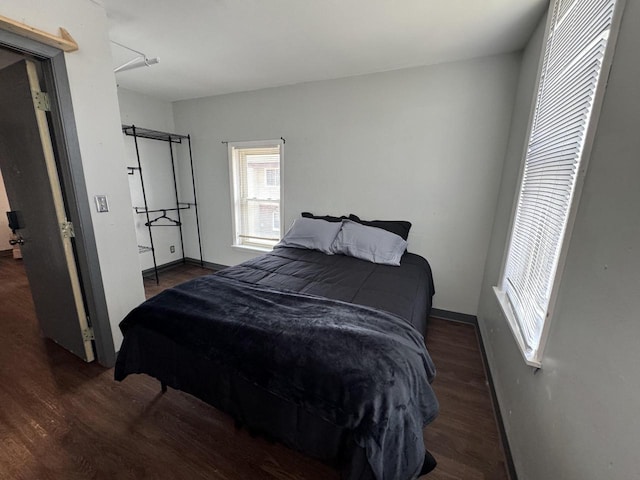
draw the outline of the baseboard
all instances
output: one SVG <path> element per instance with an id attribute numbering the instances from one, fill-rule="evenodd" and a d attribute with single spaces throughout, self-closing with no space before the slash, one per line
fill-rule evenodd
<path id="1" fill-rule="evenodd" d="M 228 268 L 228 266 L 211 262 L 203 261 L 202 262 L 198 259 L 190 258 L 185 258 L 186 263 L 193 265 L 202 266 L 209 269 L 216 271 Z"/>
<path id="2" fill-rule="evenodd" d="M 158 274 L 168 270 L 174 268 L 179 265 L 186 264 L 198 266 L 202 266 L 205 268 L 215 271 L 221 270 L 228 267 L 227 266 L 210 262 L 205 261 L 201 261 L 198 259 L 186 257 L 184 259 L 180 259 L 176 260 L 157 266 Z M 142 271 L 142 275 L 145 276 L 154 275 L 155 271 L 153 267 Z"/>
<path id="3" fill-rule="evenodd" d="M 157 266 L 158 273 L 171 269 L 178 265 L 185 263 L 182 258 L 177 260 L 173 261 Z M 141 271 L 143 276 L 152 275 L 156 272 L 154 268 L 149 268 Z"/>
<path id="4" fill-rule="evenodd" d="M 452 321 L 469 324 L 473 325 L 477 327 L 478 325 L 477 317 L 473 315 L 465 314 L 451 311 L 432 308 L 430 314 L 431 317 L 437 318 L 445 320 Z"/>
<path id="5" fill-rule="evenodd" d="M 482 337 L 481 329 L 476 325 L 477 336 L 482 358 L 484 370 L 488 383 L 491 397 L 494 409 L 494 413 L 498 427 L 501 441 L 504 452 L 507 465 L 506 464 L 510 480 L 517 480 L 517 475 L 503 421 L 503 417 L 500 408 L 487 356 Z"/>

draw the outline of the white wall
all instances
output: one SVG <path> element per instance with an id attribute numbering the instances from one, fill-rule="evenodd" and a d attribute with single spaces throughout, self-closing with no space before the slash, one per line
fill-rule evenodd
<path id="1" fill-rule="evenodd" d="M 479 309 L 479 320 L 519 479 L 524 480 L 586 480 L 593 479 L 624 480 L 639 477 L 640 457 L 636 454 L 640 443 L 640 417 L 639 413 L 640 383 L 639 313 L 640 309 L 640 213 L 639 162 L 640 140 L 637 129 L 640 124 L 640 63 L 636 48 L 640 42 L 640 1 L 628 0 L 580 203 L 575 222 L 541 370 L 536 374 L 525 365 L 490 289 L 498 280 L 521 156 L 516 147 L 506 159 L 504 175 Z M 536 38 L 526 56 L 531 64 L 540 53 L 541 42 Z M 533 68 L 523 70 L 527 89 L 531 91 Z"/>
<path id="2" fill-rule="evenodd" d="M 127 313 L 145 298 L 138 266 L 138 257 L 126 171 L 126 163 L 117 101 L 116 86 L 111 64 L 111 55 L 107 29 L 107 21 L 104 9 L 92 2 L 84 0 L 58 0 L 54 2 L 44 2 L 37 0 L 10 0 L 2 3 L 2 15 L 20 21 L 49 32 L 57 32 L 60 26 L 65 27 L 79 44 L 80 50 L 65 55 L 73 105 L 89 201 L 92 205 L 93 223 L 108 310 L 116 349 L 119 349 L 122 337 L 117 325 Z M 98 214 L 93 206 L 93 197 L 97 194 L 107 194 L 110 204 L 111 212 Z"/>
<path id="3" fill-rule="evenodd" d="M 221 141 L 272 139 L 284 137 L 284 221 L 287 226 L 303 211 L 337 215 L 353 213 L 365 219 L 404 219 L 414 223 L 409 238 L 409 250 L 427 257 L 435 273 L 435 307 L 475 315 L 507 140 L 520 56 L 504 55 L 490 58 L 227 95 L 177 102 L 173 105 L 177 130 L 192 134 L 203 235 L 205 261 L 229 265 L 239 263 L 252 255 L 231 248 L 231 220 L 227 148 Z M 196 246 L 191 238 L 186 255 L 196 256 Z"/>
<path id="4" fill-rule="evenodd" d="M 144 139 L 138 139 L 138 144 L 144 177 L 145 190 L 149 209 L 174 208 L 176 204 L 169 146 L 167 142 Z M 118 87 L 118 97 L 122 124 L 175 133 L 172 104 L 168 102 Z M 162 265 L 182 258 L 179 228 L 175 227 L 153 227 L 153 238 L 157 264 Z M 143 207 L 144 203 L 139 172 L 137 171 L 128 177 L 132 200 L 132 205 Z M 135 214 L 134 219 L 138 245 L 150 246 L 148 229 L 145 225 L 147 220 L 145 214 Z M 137 159 L 133 137 L 125 137 L 127 166 L 137 166 Z M 141 269 L 145 270 L 154 267 L 151 252 L 146 252 L 139 255 Z M 173 145 L 175 161 L 179 161 L 177 154 L 179 150 L 187 146 Z M 176 212 L 167 212 L 168 216 L 177 220 L 178 216 Z M 149 215 L 152 220 L 163 213 L 154 213 Z M 158 224 L 166 225 L 171 223 L 162 219 Z M 170 246 L 175 246 L 175 253 L 170 252 Z"/>
<path id="5" fill-rule="evenodd" d="M 7 196 L 2 176 L 2 172 L 0 172 L 0 251 L 5 250 L 11 250 L 12 246 L 8 243 L 11 237 L 11 231 L 8 226 L 8 221 L 6 216 L 6 212 L 11 210 Z"/>

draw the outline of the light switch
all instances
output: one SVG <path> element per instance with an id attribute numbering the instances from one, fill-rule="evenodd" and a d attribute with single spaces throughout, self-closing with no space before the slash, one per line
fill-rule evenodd
<path id="1" fill-rule="evenodd" d="M 93 198 L 95 198 L 96 207 L 98 212 L 100 213 L 109 211 L 109 208 L 107 199 L 106 195 L 97 195 Z"/>

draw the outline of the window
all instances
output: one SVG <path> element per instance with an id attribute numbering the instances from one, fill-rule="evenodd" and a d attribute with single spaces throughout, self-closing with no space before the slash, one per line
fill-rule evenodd
<path id="1" fill-rule="evenodd" d="M 523 174 L 500 284 L 494 289 L 527 363 L 536 366 L 540 366 L 559 269 L 559 264 L 563 254 L 563 242 L 566 237 L 579 174 L 584 172 L 589 128 L 595 121 L 593 113 L 596 106 L 597 93 L 613 18 L 615 0 L 555 0 L 552 4 L 551 15 L 533 116 L 524 161 Z"/>
<path id="2" fill-rule="evenodd" d="M 266 169 L 265 172 L 266 185 L 269 186 L 274 187 L 278 187 L 280 184 L 280 173 L 279 168 L 277 169 Z"/>
<path id="3" fill-rule="evenodd" d="M 281 238 L 280 218 L 281 206 L 281 186 L 282 140 L 276 141 L 244 142 L 229 142 L 228 149 L 230 162 L 233 228 L 233 245 L 247 248 L 264 249 L 271 249 Z"/>

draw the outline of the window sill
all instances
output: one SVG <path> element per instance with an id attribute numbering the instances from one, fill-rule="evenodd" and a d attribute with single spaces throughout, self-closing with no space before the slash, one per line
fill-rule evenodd
<path id="1" fill-rule="evenodd" d="M 526 347 L 516 320 L 515 315 L 508 301 L 505 293 L 497 287 L 492 287 L 504 315 L 506 318 L 519 349 L 526 364 L 532 367 L 538 368 L 542 367 L 541 359 L 537 357 L 539 351 L 529 351 Z"/>
<path id="2" fill-rule="evenodd" d="M 267 247 L 259 247 L 240 245 L 231 245 L 232 248 L 238 250 L 243 251 L 264 253 L 268 253 L 273 251 L 273 248 Z"/>

